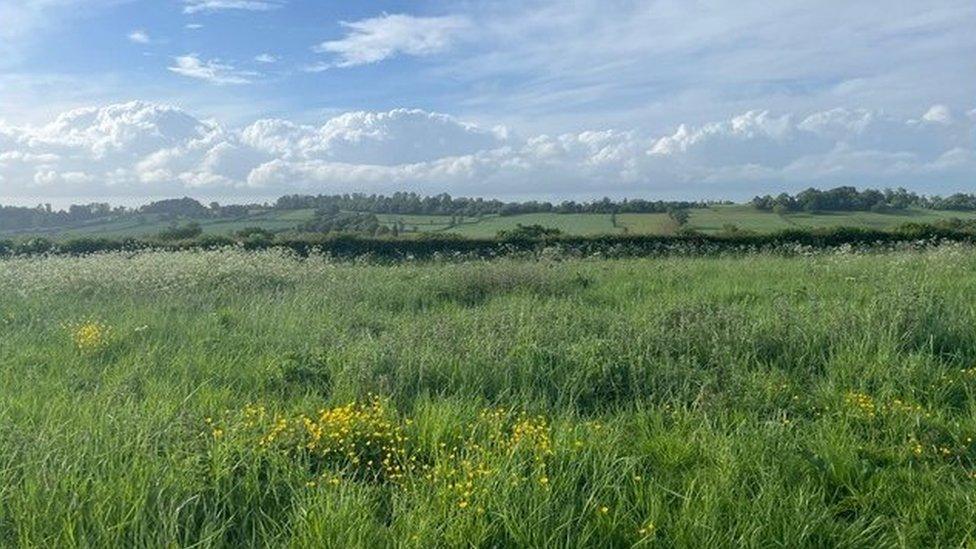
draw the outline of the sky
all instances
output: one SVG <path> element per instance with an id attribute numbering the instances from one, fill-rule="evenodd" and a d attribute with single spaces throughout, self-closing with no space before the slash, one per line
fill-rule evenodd
<path id="1" fill-rule="evenodd" d="M 0 203 L 94 200 L 129 201 L 168 196 L 255 198 L 304 193 L 413 191 L 516 199 L 622 197 L 736 199 L 815 186 L 904 187 L 929 194 L 976 192 L 976 2 L 969 0 L 902 1 L 604 0 L 389 1 L 215 0 L 0 0 Z"/>

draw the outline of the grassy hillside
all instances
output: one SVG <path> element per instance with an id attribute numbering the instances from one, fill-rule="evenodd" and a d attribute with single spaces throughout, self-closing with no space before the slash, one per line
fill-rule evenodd
<path id="1" fill-rule="evenodd" d="M 0 260 L 0 546 L 82 547 L 211 546 L 419 547 L 711 546 L 964 546 L 976 542 L 976 369 L 975 250 L 948 247 L 924 253 L 604 261 L 512 262 L 373 266 L 295 260 L 278 253 L 196 252 Z"/>
<path id="2" fill-rule="evenodd" d="M 443 232 L 478 238 L 493 237 L 500 231 L 513 229 L 519 225 L 537 224 L 558 229 L 569 235 L 628 234 L 664 234 L 672 229 L 666 214 L 618 214 L 615 226 L 611 214 L 568 214 L 541 213 L 507 216 L 467 217 L 379 214 L 378 220 L 389 227 L 402 226 L 406 232 Z M 948 218 L 976 219 L 976 212 L 945 211 L 910 209 L 884 214 L 861 212 L 794 213 L 783 215 L 759 211 L 748 205 L 729 205 L 690 210 L 688 228 L 710 234 L 720 232 L 729 224 L 741 229 L 763 233 L 795 228 L 848 226 L 879 229 L 892 228 L 909 222 L 928 223 Z M 42 235 L 58 238 L 93 237 L 119 238 L 124 237 L 143 237 L 157 234 L 172 223 L 152 214 L 146 214 L 44 231 L 0 232 L 0 237 Z M 292 230 L 314 217 L 314 209 L 289 211 L 257 210 L 242 218 L 210 219 L 198 220 L 207 234 L 229 234 L 247 227 L 258 227 L 277 232 Z"/>

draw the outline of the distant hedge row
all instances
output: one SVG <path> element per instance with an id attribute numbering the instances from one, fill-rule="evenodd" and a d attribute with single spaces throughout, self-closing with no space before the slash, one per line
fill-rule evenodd
<path id="1" fill-rule="evenodd" d="M 21 241 L 0 241 L 0 256 L 50 255 L 84 255 L 92 253 L 149 250 L 185 250 L 236 247 L 252 250 L 277 248 L 290 250 L 300 256 L 322 254 L 344 259 L 369 258 L 388 260 L 447 258 L 487 258 L 548 253 L 579 257 L 599 255 L 614 257 L 669 255 L 705 255 L 725 253 L 775 252 L 790 253 L 850 246 L 863 249 L 928 246 L 935 243 L 952 242 L 976 243 L 976 232 L 913 223 L 894 230 L 877 230 L 854 228 L 791 230 L 767 234 L 706 235 L 702 234 L 651 235 L 557 236 L 538 239 L 519 238 L 507 239 L 470 239 L 447 236 L 424 235 L 416 238 L 379 238 L 348 235 L 305 235 L 300 237 L 258 238 L 237 238 L 207 235 L 190 240 L 167 242 L 150 239 L 126 239 L 84 238 L 62 241 L 52 241 L 40 238 Z"/>

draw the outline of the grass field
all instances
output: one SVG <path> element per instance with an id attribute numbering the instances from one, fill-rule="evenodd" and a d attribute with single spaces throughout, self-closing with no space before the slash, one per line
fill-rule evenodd
<path id="1" fill-rule="evenodd" d="M 565 214 L 541 213 L 510 216 L 456 217 L 452 226 L 452 216 L 381 214 L 377 216 L 380 222 L 390 227 L 400 221 L 408 232 L 442 232 L 477 238 L 495 237 L 499 231 L 515 229 L 518 225 L 537 224 L 558 229 L 569 235 L 630 234 L 664 234 L 672 230 L 666 214 L 618 214 L 616 227 L 610 214 Z M 762 233 L 789 229 L 845 226 L 878 229 L 894 228 L 905 223 L 928 223 L 949 218 L 976 219 L 976 212 L 964 212 L 912 209 L 891 213 L 852 212 L 796 213 L 784 215 L 758 211 L 748 205 L 724 205 L 691 210 L 687 228 L 711 234 L 725 230 L 725 225 L 734 225 L 740 229 Z M 273 231 L 288 231 L 313 218 L 314 209 L 288 211 L 265 210 L 254 212 L 245 218 L 200 220 L 206 234 L 229 234 L 247 227 L 259 227 Z M 152 215 L 144 215 L 139 219 L 131 217 L 46 232 L 47 236 L 62 238 L 87 237 L 143 237 L 157 234 L 171 224 Z"/>
<path id="2" fill-rule="evenodd" d="M 449 547 L 631 547 L 790 547 L 967 546 L 976 542 L 976 304 L 976 250 L 949 246 L 925 253 L 539 262 L 361 265 L 295 260 L 279 253 L 195 252 L 0 260 L 0 546 L 77 547 Z"/>

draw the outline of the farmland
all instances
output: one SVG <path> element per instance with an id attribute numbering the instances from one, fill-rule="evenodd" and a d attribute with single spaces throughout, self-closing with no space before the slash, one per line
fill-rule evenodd
<path id="1" fill-rule="evenodd" d="M 596 260 L 365 264 L 294 258 L 280 251 L 145 252 L 74 257 L 18 257 L 0 263 L 0 546 L 332 546 L 336 547 L 529 546 L 965 546 L 976 541 L 976 368 L 975 249 L 955 244 L 923 252 Z"/>
<path id="2" fill-rule="evenodd" d="M 558 230 L 568 235 L 635 234 L 667 234 L 673 231 L 666 213 L 622 213 L 617 215 L 596 213 L 533 213 L 504 216 L 490 215 L 473 217 L 438 215 L 377 214 L 378 222 L 388 227 L 399 226 L 407 233 L 453 234 L 473 238 L 488 238 L 496 236 L 499 231 L 515 229 L 518 225 L 540 225 Z M 760 211 L 748 205 L 716 205 L 710 207 L 690 210 L 686 228 L 707 234 L 721 233 L 732 226 L 739 230 L 768 233 L 790 229 L 838 227 L 859 227 L 873 229 L 891 229 L 907 223 L 929 223 L 954 218 L 965 220 L 976 219 L 976 212 L 936 210 L 912 208 L 886 213 L 860 212 L 794 212 L 782 214 Z M 85 237 L 102 238 L 148 237 L 158 233 L 174 222 L 152 214 L 140 214 L 50 229 L 0 232 L 0 238 L 23 238 L 40 235 L 60 239 Z M 314 217 L 314 209 L 281 210 L 269 209 L 256 209 L 244 216 L 204 219 L 199 222 L 205 234 L 228 235 L 246 228 L 256 227 L 275 232 L 293 231 Z"/>

